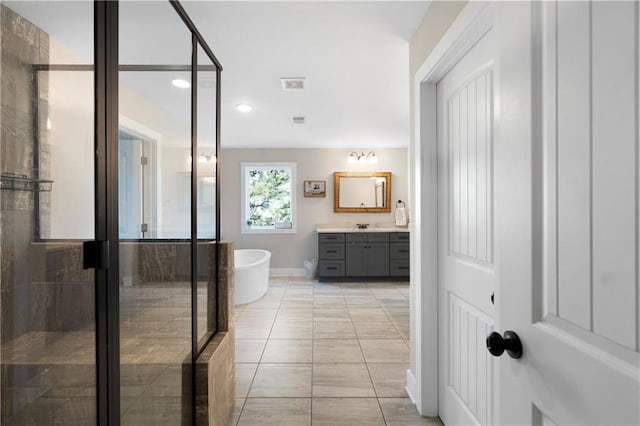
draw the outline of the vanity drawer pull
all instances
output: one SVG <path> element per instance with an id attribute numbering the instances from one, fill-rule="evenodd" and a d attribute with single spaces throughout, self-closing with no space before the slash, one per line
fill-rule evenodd
<path id="1" fill-rule="evenodd" d="M 324 276 L 329 277 L 339 277 L 344 276 L 345 272 L 344 260 L 320 260 L 318 267 L 319 276 L 322 277 Z"/>
<path id="2" fill-rule="evenodd" d="M 345 234 L 339 234 L 337 233 L 329 234 L 322 233 L 318 235 L 318 239 L 320 243 L 326 242 L 327 243 L 343 243 L 345 239 Z"/>
<path id="3" fill-rule="evenodd" d="M 319 243 L 319 249 L 318 253 L 320 259 L 327 260 L 343 260 L 345 252 L 345 247 L 344 243 L 330 242 L 332 243 Z"/>
<path id="4" fill-rule="evenodd" d="M 409 242 L 410 240 L 410 234 L 408 233 L 391 233 L 390 236 L 390 241 L 393 242 Z"/>

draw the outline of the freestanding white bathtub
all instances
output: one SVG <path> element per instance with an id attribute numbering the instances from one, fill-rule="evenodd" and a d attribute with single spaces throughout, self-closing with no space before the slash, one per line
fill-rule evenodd
<path id="1" fill-rule="evenodd" d="M 271 253 L 269 251 L 256 249 L 234 250 L 235 274 L 234 304 L 237 306 L 254 302 L 264 296 L 268 289 L 269 274 Z"/>

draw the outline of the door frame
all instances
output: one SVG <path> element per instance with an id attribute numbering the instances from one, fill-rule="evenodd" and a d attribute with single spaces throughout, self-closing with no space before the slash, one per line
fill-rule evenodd
<path id="1" fill-rule="evenodd" d="M 158 202 L 161 198 L 162 184 L 161 173 L 162 153 L 159 147 L 162 146 L 162 136 L 161 134 L 122 114 L 119 114 L 119 130 L 148 141 L 150 146 L 150 151 L 148 155 L 150 172 L 152 180 L 149 184 L 149 195 L 150 199 L 149 203 L 151 210 L 148 223 L 149 227 L 154 230 L 148 238 L 158 239 L 157 230 L 162 228 L 162 220 L 161 209 L 158 208 Z"/>
<path id="2" fill-rule="evenodd" d="M 495 24 L 492 11 L 493 7 L 490 2 L 470 1 L 461 12 L 415 74 L 413 83 L 414 99 L 414 137 L 410 142 L 409 156 L 410 160 L 410 175 L 411 215 L 414 219 L 412 227 L 410 270 L 411 280 L 411 324 L 410 367 L 407 371 L 406 391 L 421 415 L 434 417 L 439 415 L 439 397 L 438 334 L 439 303 L 438 290 L 438 230 L 437 213 L 438 209 L 437 128 L 437 84 L 457 63 Z"/>

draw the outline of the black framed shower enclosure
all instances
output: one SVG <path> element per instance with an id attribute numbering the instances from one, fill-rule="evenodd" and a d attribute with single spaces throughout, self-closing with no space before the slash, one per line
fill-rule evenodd
<path id="1" fill-rule="evenodd" d="M 0 161 L 0 249 L 2 264 L 0 271 L 0 424 L 161 425 L 190 425 L 195 423 L 195 396 L 202 391 L 196 381 L 194 363 L 223 324 L 217 293 L 224 280 L 218 278 L 220 227 L 220 99 L 222 67 L 179 1 L 32 1 L 8 0 L 0 2 Z"/>
<path id="2" fill-rule="evenodd" d="M 119 77 L 121 71 L 149 71 L 154 72 L 187 71 L 191 74 L 190 108 L 191 158 L 190 191 L 190 234 L 188 239 L 182 239 L 190 244 L 191 312 L 191 330 L 190 343 L 191 367 L 213 334 L 207 335 L 205 339 L 198 339 L 198 209 L 198 93 L 198 76 L 201 71 L 215 71 L 215 116 L 207 118 L 215 122 L 215 234 L 211 241 L 220 241 L 220 95 L 222 66 L 178 0 L 168 1 L 191 35 L 191 63 L 183 66 L 139 65 L 121 65 L 119 58 L 119 3 L 115 1 L 94 1 L 95 126 L 95 241 L 85 243 L 85 264 L 95 267 L 96 368 L 97 374 L 97 424 L 102 425 L 119 425 L 121 420 L 120 369 L 120 273 L 118 187 Z M 182 414 L 182 423 L 194 422 L 194 400 L 191 396 L 190 403 L 191 412 Z M 190 384 L 181 391 L 195 394 L 195 369 L 190 368 Z M 198 51 L 203 51 L 212 65 L 198 66 Z M 153 13 L 147 19 L 154 20 Z M 189 409 L 184 404 L 182 410 Z"/>

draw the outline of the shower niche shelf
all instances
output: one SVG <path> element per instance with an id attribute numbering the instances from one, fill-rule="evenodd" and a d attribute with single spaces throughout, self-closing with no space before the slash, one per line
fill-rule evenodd
<path id="1" fill-rule="evenodd" d="M 52 191 L 52 187 L 53 181 L 51 180 L 32 179 L 22 174 L 8 172 L 0 173 L 0 189 L 5 190 L 40 192 L 48 192 Z"/>

